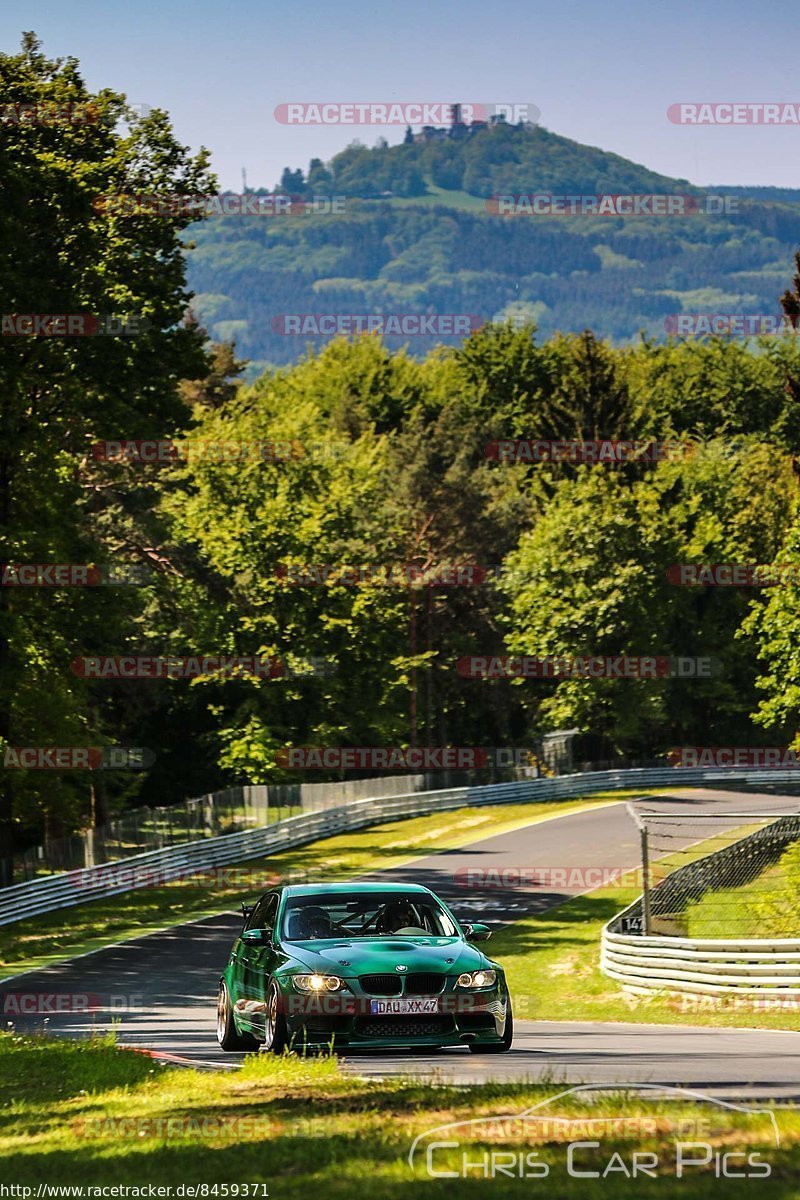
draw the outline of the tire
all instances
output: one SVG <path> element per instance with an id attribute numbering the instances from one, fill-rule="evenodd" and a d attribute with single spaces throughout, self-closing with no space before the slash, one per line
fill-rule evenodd
<path id="1" fill-rule="evenodd" d="M 255 1038 L 250 1035 L 239 1033 L 235 1026 L 229 992 L 224 980 L 220 982 L 217 1006 L 217 1039 L 221 1048 L 227 1052 L 255 1050 L 259 1044 Z"/>
<path id="2" fill-rule="evenodd" d="M 288 1036 L 285 1014 L 281 1012 L 280 993 L 278 986 L 272 979 L 267 990 L 265 1021 L 265 1039 L 261 1048 L 266 1053 L 281 1054 L 286 1047 Z"/>
<path id="3" fill-rule="evenodd" d="M 513 1041 L 513 1015 L 511 1003 L 509 996 L 506 1019 L 501 1042 L 491 1043 L 469 1043 L 469 1051 L 476 1054 L 494 1054 L 507 1052 L 511 1050 Z"/>

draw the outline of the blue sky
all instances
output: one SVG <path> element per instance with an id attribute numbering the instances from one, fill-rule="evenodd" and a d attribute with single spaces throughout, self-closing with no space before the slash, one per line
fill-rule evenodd
<path id="1" fill-rule="evenodd" d="M 602 5 L 578 0 L 545 5 L 519 0 L 490 4 L 473 0 L 407 0 L 401 5 L 345 0 L 332 4 L 311 0 L 284 6 L 273 3 L 219 4 L 204 0 L 104 0 L 36 1 L 25 7 L 8 5 L 0 15 L 0 48 L 15 51 L 22 29 L 35 29 L 49 55 L 76 55 L 90 87 L 111 86 L 127 92 L 130 101 L 168 109 L 178 136 L 191 146 L 208 145 L 222 186 L 239 190 L 244 165 L 250 186 L 273 186 L 285 165 L 307 167 L 310 157 L 328 158 L 355 138 L 371 146 L 381 133 L 396 142 L 403 129 L 284 127 L 272 118 L 276 104 L 293 101 L 475 101 L 537 104 L 547 129 L 628 157 L 661 172 L 700 184 L 757 184 L 800 187 L 800 127 L 681 127 L 667 121 L 666 107 L 680 101 L 799 101 L 796 22 L 784 0 L 711 2 L 707 0 L 612 0 Z"/>

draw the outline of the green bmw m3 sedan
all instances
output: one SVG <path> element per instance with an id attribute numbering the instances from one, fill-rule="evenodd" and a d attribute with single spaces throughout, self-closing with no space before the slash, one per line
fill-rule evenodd
<path id="1" fill-rule="evenodd" d="M 277 1053 L 331 1046 L 335 1049 L 467 1046 L 474 1052 L 497 1053 L 511 1049 L 513 1033 L 512 1009 L 504 971 L 471 943 L 487 940 L 491 931 L 484 925 L 460 925 L 444 903 L 423 886 L 350 883 L 332 885 L 280 886 L 264 895 L 252 908 L 243 907 L 245 921 L 220 981 L 217 1014 L 217 1038 L 224 1051 L 263 1049 Z"/>

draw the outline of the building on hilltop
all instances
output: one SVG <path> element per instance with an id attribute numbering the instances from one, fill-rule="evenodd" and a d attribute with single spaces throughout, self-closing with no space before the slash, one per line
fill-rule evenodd
<path id="1" fill-rule="evenodd" d="M 410 127 L 407 131 L 405 141 L 426 144 L 430 142 L 464 138 L 506 122 L 506 118 L 502 115 L 492 115 L 488 120 L 474 120 L 470 122 L 464 122 L 461 103 L 455 103 L 450 106 L 449 113 L 449 124 L 444 127 L 437 127 L 429 125 L 424 125 L 419 133 L 411 134 Z"/>

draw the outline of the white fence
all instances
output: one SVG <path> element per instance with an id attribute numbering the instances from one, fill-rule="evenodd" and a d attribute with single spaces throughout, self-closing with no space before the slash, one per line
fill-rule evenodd
<path id="1" fill-rule="evenodd" d="M 655 991 L 715 995 L 740 994 L 768 998 L 800 993 L 800 939 L 691 938 L 665 935 L 646 935 L 621 931 L 625 923 L 642 925 L 642 897 L 604 926 L 601 938 L 601 970 L 630 991 L 644 994 Z M 764 772 L 757 775 L 755 780 L 763 782 L 785 782 L 791 780 L 792 772 Z M 731 853 L 729 847 L 717 853 L 722 858 Z M 718 855 L 712 855 L 703 861 L 708 866 Z M 745 780 L 752 783 L 752 773 Z"/>
<path id="2" fill-rule="evenodd" d="M 797 771 L 736 773 L 729 770 L 644 768 L 607 771 L 360 800 L 323 811 L 289 818 L 269 826 L 181 844 L 80 870 L 29 881 L 0 890 L 0 925 L 112 895 L 265 856 L 340 833 L 406 817 L 469 806 L 523 802 L 532 803 L 574 798 L 599 792 L 658 787 L 680 787 L 723 782 L 729 784 L 800 781 Z"/>
<path id="3" fill-rule="evenodd" d="M 604 973 L 631 991 L 642 993 L 656 991 L 699 993 L 712 995 L 741 994 L 769 997 L 800 993 L 800 939 L 695 939 L 672 937 L 616 934 L 610 927 L 614 921 L 604 928 L 602 938 L 601 966 Z"/>
<path id="4" fill-rule="evenodd" d="M 23 882 L 36 879 L 42 874 L 74 871 L 193 841 L 268 825 L 275 809 L 297 810 L 295 814 L 318 811 L 363 799 L 407 794 L 432 789 L 434 776 L 422 773 L 341 781 L 248 785 L 228 788 L 168 806 L 132 809 L 100 826 L 30 847 L 14 856 L 14 877 Z M 445 786 L 456 786 L 468 783 L 463 772 L 446 773 Z"/>

